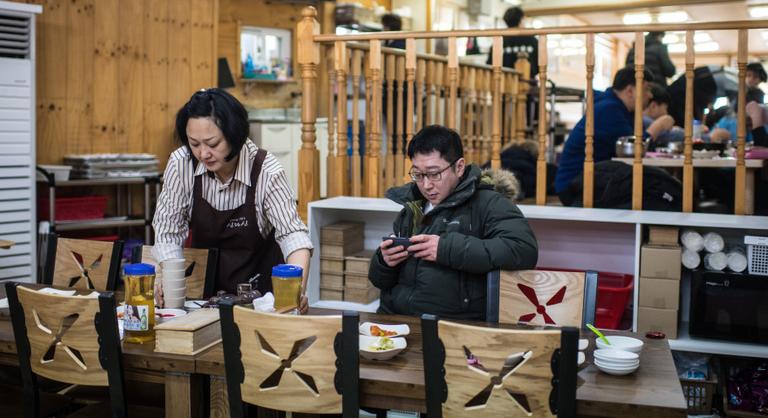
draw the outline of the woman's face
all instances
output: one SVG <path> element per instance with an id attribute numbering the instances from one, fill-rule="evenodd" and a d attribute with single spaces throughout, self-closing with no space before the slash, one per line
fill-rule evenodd
<path id="1" fill-rule="evenodd" d="M 231 148 L 228 142 L 226 141 L 222 132 L 210 117 L 203 118 L 192 118 L 188 120 L 186 131 L 188 142 L 194 156 L 200 163 L 204 164 L 207 170 L 216 173 L 223 167 L 231 162 L 224 161 L 226 157 L 231 152 Z"/>

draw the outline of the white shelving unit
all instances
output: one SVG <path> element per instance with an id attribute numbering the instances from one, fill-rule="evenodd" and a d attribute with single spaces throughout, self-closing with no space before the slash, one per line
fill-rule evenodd
<path id="1" fill-rule="evenodd" d="M 530 224 L 539 242 L 539 257 L 538 266 L 602 271 L 633 274 L 635 278 L 634 288 L 638 290 L 640 250 L 643 240 L 643 226 L 648 225 L 666 225 L 670 226 L 768 231 L 768 217 L 713 214 L 597 209 L 526 205 L 518 205 Z M 311 262 L 313 266 L 320 266 L 319 247 L 320 228 L 324 225 L 344 220 L 366 222 L 364 244 L 366 249 L 376 249 L 382 237 L 392 233 L 392 223 L 402 207 L 388 199 L 376 198 L 337 197 L 309 203 L 309 230 L 315 249 Z M 691 351 L 750 354 L 761 350 L 764 357 L 768 351 L 768 346 L 734 343 L 716 343 L 709 340 L 692 339 L 687 337 L 687 327 L 677 340 L 670 340 L 673 349 Z M 378 302 L 365 305 L 343 302 L 319 300 L 319 268 L 311 268 L 310 272 L 308 294 L 311 306 L 366 311 L 374 311 L 378 306 Z M 633 330 L 637 325 L 638 292 L 634 292 Z"/>
<path id="2" fill-rule="evenodd" d="M 35 15 L 42 12 L 42 6 L 0 1 L 0 149 L 2 153 L 0 157 L 0 239 L 12 240 L 15 244 L 11 249 L 0 249 L 0 280 L 32 281 L 35 276 L 36 254 L 36 237 L 35 212 L 36 208 L 35 169 L 36 160 L 35 137 Z"/>

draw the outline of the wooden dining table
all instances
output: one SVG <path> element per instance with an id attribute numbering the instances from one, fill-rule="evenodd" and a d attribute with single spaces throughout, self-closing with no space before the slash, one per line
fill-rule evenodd
<path id="1" fill-rule="evenodd" d="M 593 338 L 586 336 L 590 339 L 586 363 L 578 373 L 577 388 L 577 412 L 578 416 L 603 417 L 685 417 L 686 403 L 675 368 L 667 340 L 650 340 L 629 332 L 610 332 L 606 334 L 632 335 L 646 342 L 640 356 L 641 366 L 635 373 L 625 376 L 612 376 L 598 371 L 592 363 Z M 154 352 L 152 345 L 123 343 L 123 353 L 127 379 L 165 383 L 165 416 L 171 418 L 200 417 L 205 415 L 204 408 L 210 407 L 210 417 L 229 416 L 222 345 L 216 345 L 200 354 L 188 356 Z M 365 407 L 426 412 L 421 341 L 420 319 L 416 317 L 360 313 L 360 320 L 388 324 L 408 324 L 411 332 L 406 338 L 408 347 L 396 357 L 387 361 L 360 360 L 360 403 Z M 16 350 L 8 309 L 0 309 L 0 364 L 17 365 Z M 325 309 L 310 308 L 310 314 L 321 315 L 334 314 L 339 312 Z M 210 387 L 210 397 L 203 396 L 206 387 Z M 0 286 L 0 297 L 4 297 L 4 287 Z M 206 377 L 210 378 L 210 385 L 206 385 Z"/>

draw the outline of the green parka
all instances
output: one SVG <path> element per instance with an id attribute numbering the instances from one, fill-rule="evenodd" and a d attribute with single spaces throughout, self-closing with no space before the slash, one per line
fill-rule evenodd
<path id="1" fill-rule="evenodd" d="M 369 279 L 381 292 L 379 313 L 415 315 L 430 313 L 445 318 L 481 320 L 485 318 L 486 302 L 486 273 L 497 269 L 514 270 L 534 268 L 537 262 L 538 249 L 535 237 L 523 215 L 508 196 L 497 191 L 496 177 L 482 173 L 476 165 L 469 165 L 454 192 L 425 215 L 422 210 L 425 200 L 414 183 L 388 190 L 386 197 L 404 206 L 394 223 L 394 234 L 404 237 L 421 234 L 439 235 L 437 262 L 431 262 L 411 256 L 393 268 L 386 265 L 379 249 L 370 262 Z"/>

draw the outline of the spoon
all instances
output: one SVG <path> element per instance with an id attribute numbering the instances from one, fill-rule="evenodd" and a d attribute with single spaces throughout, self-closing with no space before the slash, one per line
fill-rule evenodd
<path id="1" fill-rule="evenodd" d="M 587 323 L 586 326 L 593 332 L 607 345 L 611 345 L 610 343 L 604 335 L 595 327 L 591 324 Z"/>

